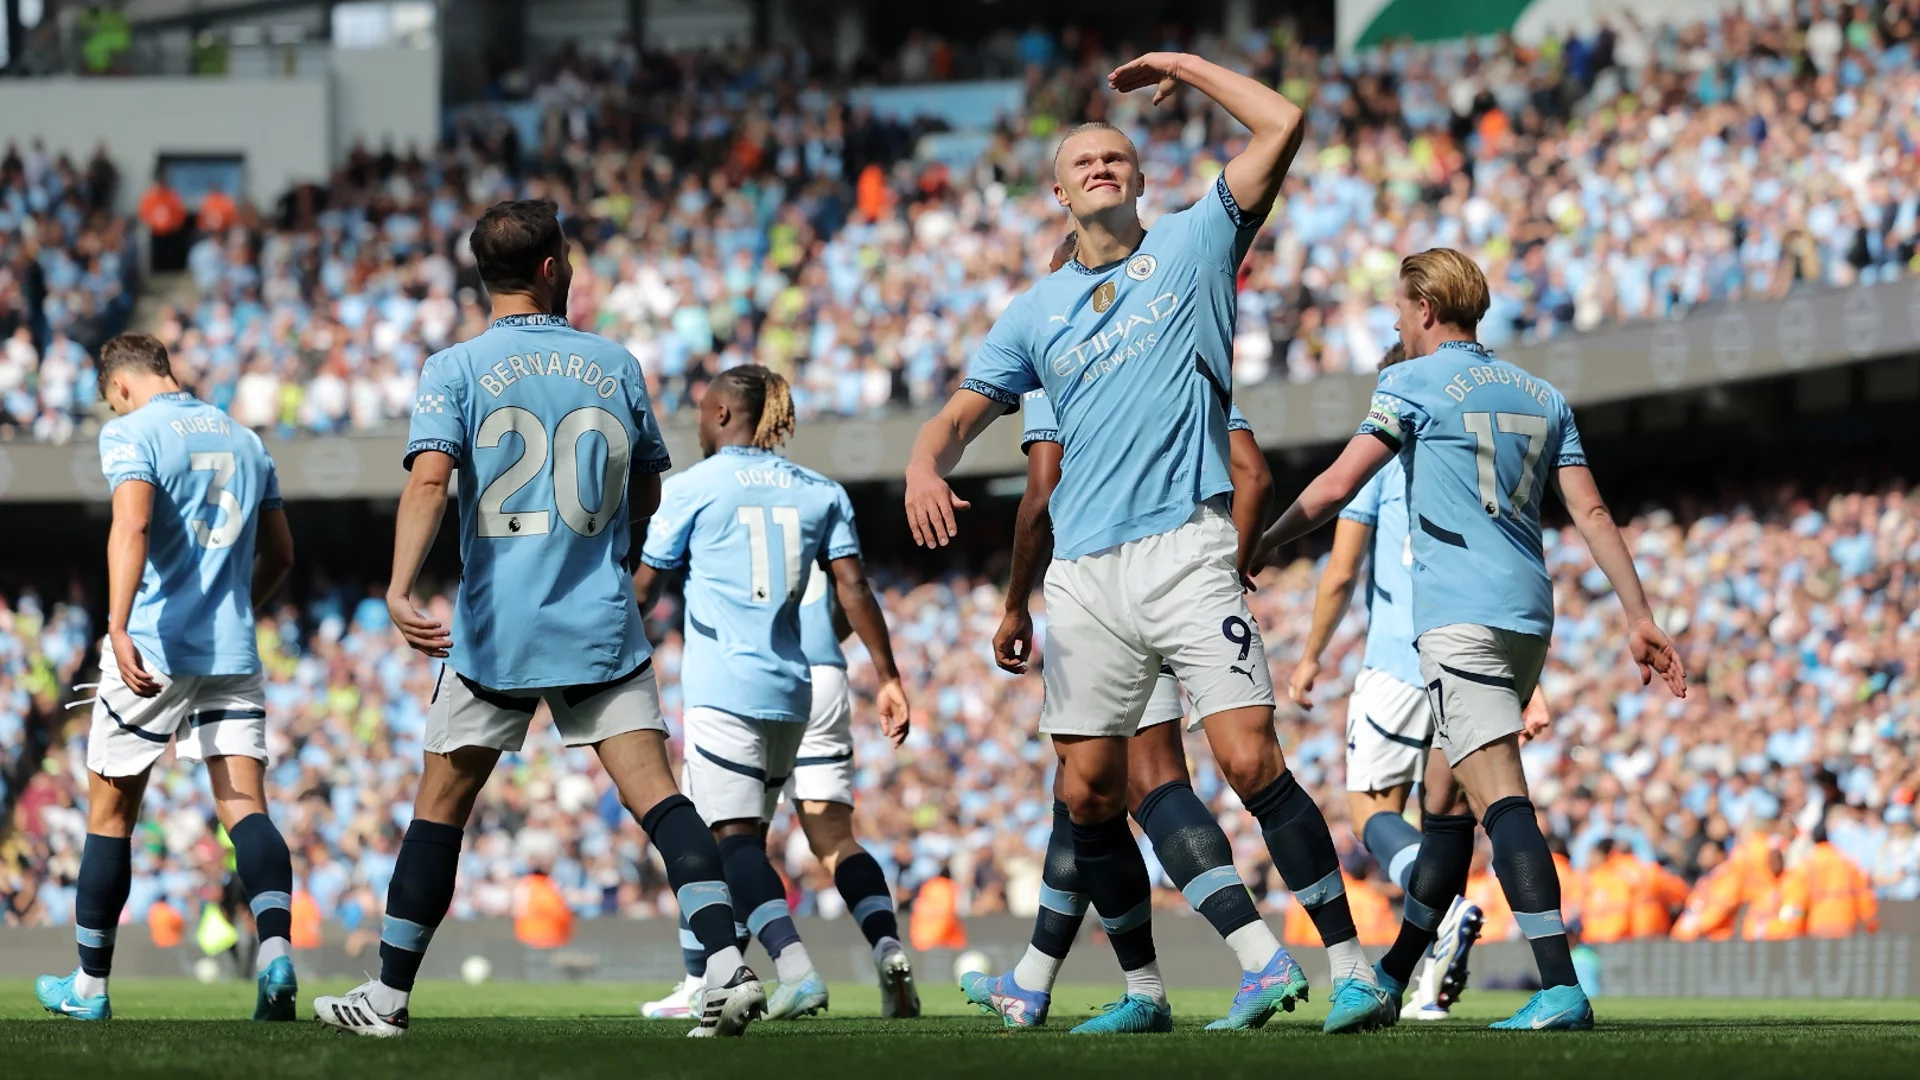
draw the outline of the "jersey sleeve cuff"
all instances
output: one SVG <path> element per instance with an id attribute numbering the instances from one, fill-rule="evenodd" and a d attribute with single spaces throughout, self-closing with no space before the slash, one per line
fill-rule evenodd
<path id="1" fill-rule="evenodd" d="M 1252 426 L 1249 422 L 1243 419 L 1229 419 L 1227 427 L 1229 432 L 1238 431 L 1243 431 L 1252 432 Z"/>
<path id="2" fill-rule="evenodd" d="M 260 500 L 259 508 L 263 510 L 279 510 L 284 509 L 284 499 L 280 497 L 274 497 Z"/>
<path id="3" fill-rule="evenodd" d="M 673 465 L 669 454 L 662 454 L 656 457 L 637 462 L 632 465 L 632 471 L 636 473 L 663 473 L 669 471 Z"/>
<path id="4" fill-rule="evenodd" d="M 970 391 L 1011 408 L 1018 408 L 1021 396 L 976 378 L 965 378 L 959 389 Z"/>
<path id="5" fill-rule="evenodd" d="M 669 559 L 642 552 L 640 556 L 640 562 L 657 570 L 668 571 L 681 569 L 687 565 L 687 558 Z"/>
<path id="6" fill-rule="evenodd" d="M 1555 467 L 1559 468 L 1579 466 L 1583 467 L 1588 465 L 1587 459 L 1583 454 L 1563 454 L 1556 459 Z"/>
<path id="7" fill-rule="evenodd" d="M 1023 434 L 1021 442 L 1021 448 L 1024 454 L 1031 443 L 1038 442 L 1060 442 L 1057 429 L 1034 429 Z"/>
<path id="8" fill-rule="evenodd" d="M 420 439 L 411 441 L 408 445 L 402 463 L 404 468 L 410 470 L 414 460 L 420 453 L 430 451 L 442 452 L 457 460 L 460 454 L 460 445 L 454 441 L 442 439 Z"/>
<path id="9" fill-rule="evenodd" d="M 1397 453 L 1402 447 L 1402 440 L 1398 437 L 1384 428 L 1369 422 L 1361 425 L 1357 434 L 1370 435 L 1378 439 Z"/>
<path id="10" fill-rule="evenodd" d="M 1338 516 L 1340 520 L 1346 520 L 1369 526 L 1375 526 L 1377 522 L 1377 515 L 1361 511 L 1349 509 L 1341 512 Z"/>
<path id="11" fill-rule="evenodd" d="M 827 553 L 827 558 L 829 562 L 845 558 L 861 558 L 862 554 L 860 548 L 856 545 L 846 545 L 830 548 Z"/>
<path id="12" fill-rule="evenodd" d="M 1254 215 L 1244 210 L 1238 203 L 1226 181 L 1224 170 L 1216 181 L 1216 191 L 1230 220 L 1237 229 L 1245 230 L 1257 228 L 1265 222 L 1265 215 Z"/>
<path id="13" fill-rule="evenodd" d="M 156 487 L 160 486 L 156 475 L 151 471 L 143 469 L 138 470 L 120 471 L 108 477 L 111 492 L 124 483 L 131 481 L 142 481 Z"/>

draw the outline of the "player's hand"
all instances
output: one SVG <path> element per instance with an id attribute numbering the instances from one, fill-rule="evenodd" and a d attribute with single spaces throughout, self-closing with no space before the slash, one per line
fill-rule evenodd
<path id="1" fill-rule="evenodd" d="M 1109 85 L 1117 92 L 1126 93 L 1149 86 L 1156 87 L 1152 103 L 1158 107 L 1175 93 L 1181 82 L 1180 67 L 1185 58 L 1184 54 L 1171 52 L 1155 52 L 1143 55 L 1117 68 L 1109 74 Z"/>
<path id="2" fill-rule="evenodd" d="M 1030 612 L 1024 607 L 1006 611 L 994 638 L 994 655 L 997 665 L 1006 671 L 1016 674 L 1026 674 L 1032 655 L 1033 626 Z"/>
<path id="3" fill-rule="evenodd" d="M 1322 670 L 1318 660 L 1310 657 L 1301 660 L 1296 666 L 1292 674 L 1287 688 L 1289 697 L 1296 706 L 1303 711 L 1312 710 L 1311 692 Z"/>
<path id="4" fill-rule="evenodd" d="M 126 631 L 122 629 L 110 633 L 109 638 L 121 679 L 138 697 L 151 698 L 160 694 L 163 685 L 145 667 L 140 651 Z"/>
<path id="5" fill-rule="evenodd" d="M 910 529 L 916 544 L 928 548 L 944 546 L 958 533 L 954 511 L 969 509 L 970 503 L 957 497 L 944 479 L 930 471 L 907 474 L 905 504 Z"/>
<path id="6" fill-rule="evenodd" d="M 910 733 L 910 707 L 900 681 L 896 678 L 882 682 L 876 695 L 876 703 L 882 719 L 882 730 L 896 747 L 902 746 Z"/>
<path id="7" fill-rule="evenodd" d="M 1242 575 L 1248 585 L 1277 559 L 1279 545 L 1274 542 L 1272 529 L 1262 531 L 1255 541 L 1247 559 L 1247 563 Z"/>
<path id="8" fill-rule="evenodd" d="M 419 611 L 408 594 L 388 592 L 386 601 L 390 618 L 411 647 L 431 657 L 442 658 L 447 656 L 451 647 L 450 633 L 445 626 Z"/>
<path id="9" fill-rule="evenodd" d="M 1523 744 L 1542 737 L 1550 727 L 1552 718 L 1543 692 L 1537 686 L 1535 692 L 1523 710 L 1523 729 L 1520 740 Z"/>
<path id="10" fill-rule="evenodd" d="M 1638 667 L 1643 685 L 1650 685 L 1654 674 L 1659 674 L 1671 692 L 1678 698 L 1685 698 L 1687 691 L 1686 673 L 1682 662 L 1668 637 L 1649 617 L 1637 620 L 1629 629 L 1629 653 Z"/>

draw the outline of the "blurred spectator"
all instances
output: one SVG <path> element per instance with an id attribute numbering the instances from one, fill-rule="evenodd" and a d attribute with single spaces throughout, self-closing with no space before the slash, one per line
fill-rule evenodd
<path id="1" fill-rule="evenodd" d="M 151 270 L 156 273 L 172 273 L 185 269 L 187 248 L 189 239 L 187 210 L 179 193 L 171 187 L 164 170 L 157 170 L 151 184 L 140 199 L 138 213 L 149 234 Z"/>

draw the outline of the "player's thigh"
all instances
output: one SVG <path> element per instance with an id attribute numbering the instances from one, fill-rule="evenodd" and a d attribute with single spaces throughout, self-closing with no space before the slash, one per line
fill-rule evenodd
<path id="1" fill-rule="evenodd" d="M 1259 627 L 1247 604 L 1236 566 L 1237 539 L 1230 518 L 1211 507 L 1202 507 L 1193 520 L 1130 553 L 1135 563 L 1129 568 L 1135 580 L 1153 583 L 1138 602 L 1141 631 L 1149 647 L 1173 669 L 1189 700 L 1191 713 L 1202 720 L 1232 710 L 1263 706 L 1270 710 L 1275 702 L 1272 680 Z"/>
<path id="2" fill-rule="evenodd" d="M 1048 735 L 1129 737 L 1135 732 L 1149 700 L 1161 664 L 1135 633 L 1136 618 L 1126 580 L 1123 548 L 1074 560 L 1054 560 L 1048 571 L 1043 704 L 1040 731 Z"/>
<path id="3" fill-rule="evenodd" d="M 591 746 L 625 734 L 645 731 L 665 733 L 667 729 L 661 710 L 655 673 L 650 658 L 627 673 L 608 681 L 545 691 L 544 697 L 552 714 L 556 731 L 566 746 Z"/>
<path id="4" fill-rule="evenodd" d="M 539 702 L 538 696 L 503 692 L 485 687 L 457 673 L 448 665 L 442 664 L 428 711 L 424 749 L 431 754 L 448 755 L 467 747 L 481 748 L 499 752 L 515 752 L 521 749 Z"/>
<path id="5" fill-rule="evenodd" d="M 1419 778 L 1432 737 L 1429 706 L 1425 690 L 1406 684 L 1382 672 L 1371 668 L 1360 671 L 1348 703 L 1346 768 L 1348 791 L 1358 793 L 1398 791 L 1403 804 L 1405 788 Z"/>
<path id="6" fill-rule="evenodd" d="M 1544 641 L 1473 624 L 1452 624 L 1431 629 L 1420 636 L 1417 645 L 1434 724 L 1435 742 L 1456 772 L 1462 760 L 1475 751 L 1524 730 L 1522 684 L 1530 695 L 1544 658 Z"/>
<path id="7" fill-rule="evenodd" d="M 230 831 L 240 821 L 252 815 L 266 812 L 265 785 L 264 777 L 266 762 L 264 758 L 234 754 L 216 754 L 206 758 L 209 782 L 214 797 L 216 814 L 224 827 Z"/>
<path id="8" fill-rule="evenodd" d="M 87 767 L 92 773 L 114 780 L 144 775 L 183 728 L 192 702 L 190 686 L 155 669 L 150 674 L 162 684 L 158 695 L 141 698 L 122 680 L 112 648 L 103 643 L 100 654 L 100 681 L 93 704 L 87 750 Z"/>
<path id="9" fill-rule="evenodd" d="M 760 821 L 765 813 L 769 789 L 769 750 L 761 722 L 715 709 L 698 706 L 685 709 L 686 752 L 684 768 L 685 793 L 709 826 L 732 821 Z"/>
<path id="10" fill-rule="evenodd" d="M 811 669 L 813 694 L 811 711 L 785 790 L 788 799 L 798 805 L 803 802 L 831 803 L 853 806 L 854 749 L 852 735 L 852 711 L 846 669 L 822 664 Z"/>
<path id="11" fill-rule="evenodd" d="M 244 758 L 255 763 L 255 771 L 262 771 L 269 757 L 266 741 L 265 683 L 261 673 L 229 676 L 200 676 L 180 679 L 188 699 L 185 722 L 175 739 L 176 755 L 183 761 L 212 761 L 219 758 Z M 216 786 L 216 802 L 235 802 L 220 813 L 243 811 L 250 800 L 236 789 L 229 789 L 229 798 L 222 798 Z M 255 792 L 262 798 L 250 801 L 255 813 L 264 810 L 263 793 Z"/>

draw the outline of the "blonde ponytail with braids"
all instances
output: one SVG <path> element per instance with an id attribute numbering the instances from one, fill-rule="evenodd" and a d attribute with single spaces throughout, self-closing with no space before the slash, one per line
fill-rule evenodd
<path id="1" fill-rule="evenodd" d="M 796 422 L 789 384 L 785 378 L 762 365 L 744 365 L 723 371 L 716 379 L 732 393 L 741 410 L 757 418 L 749 445 L 764 450 L 775 450 L 785 443 L 794 431 Z"/>

